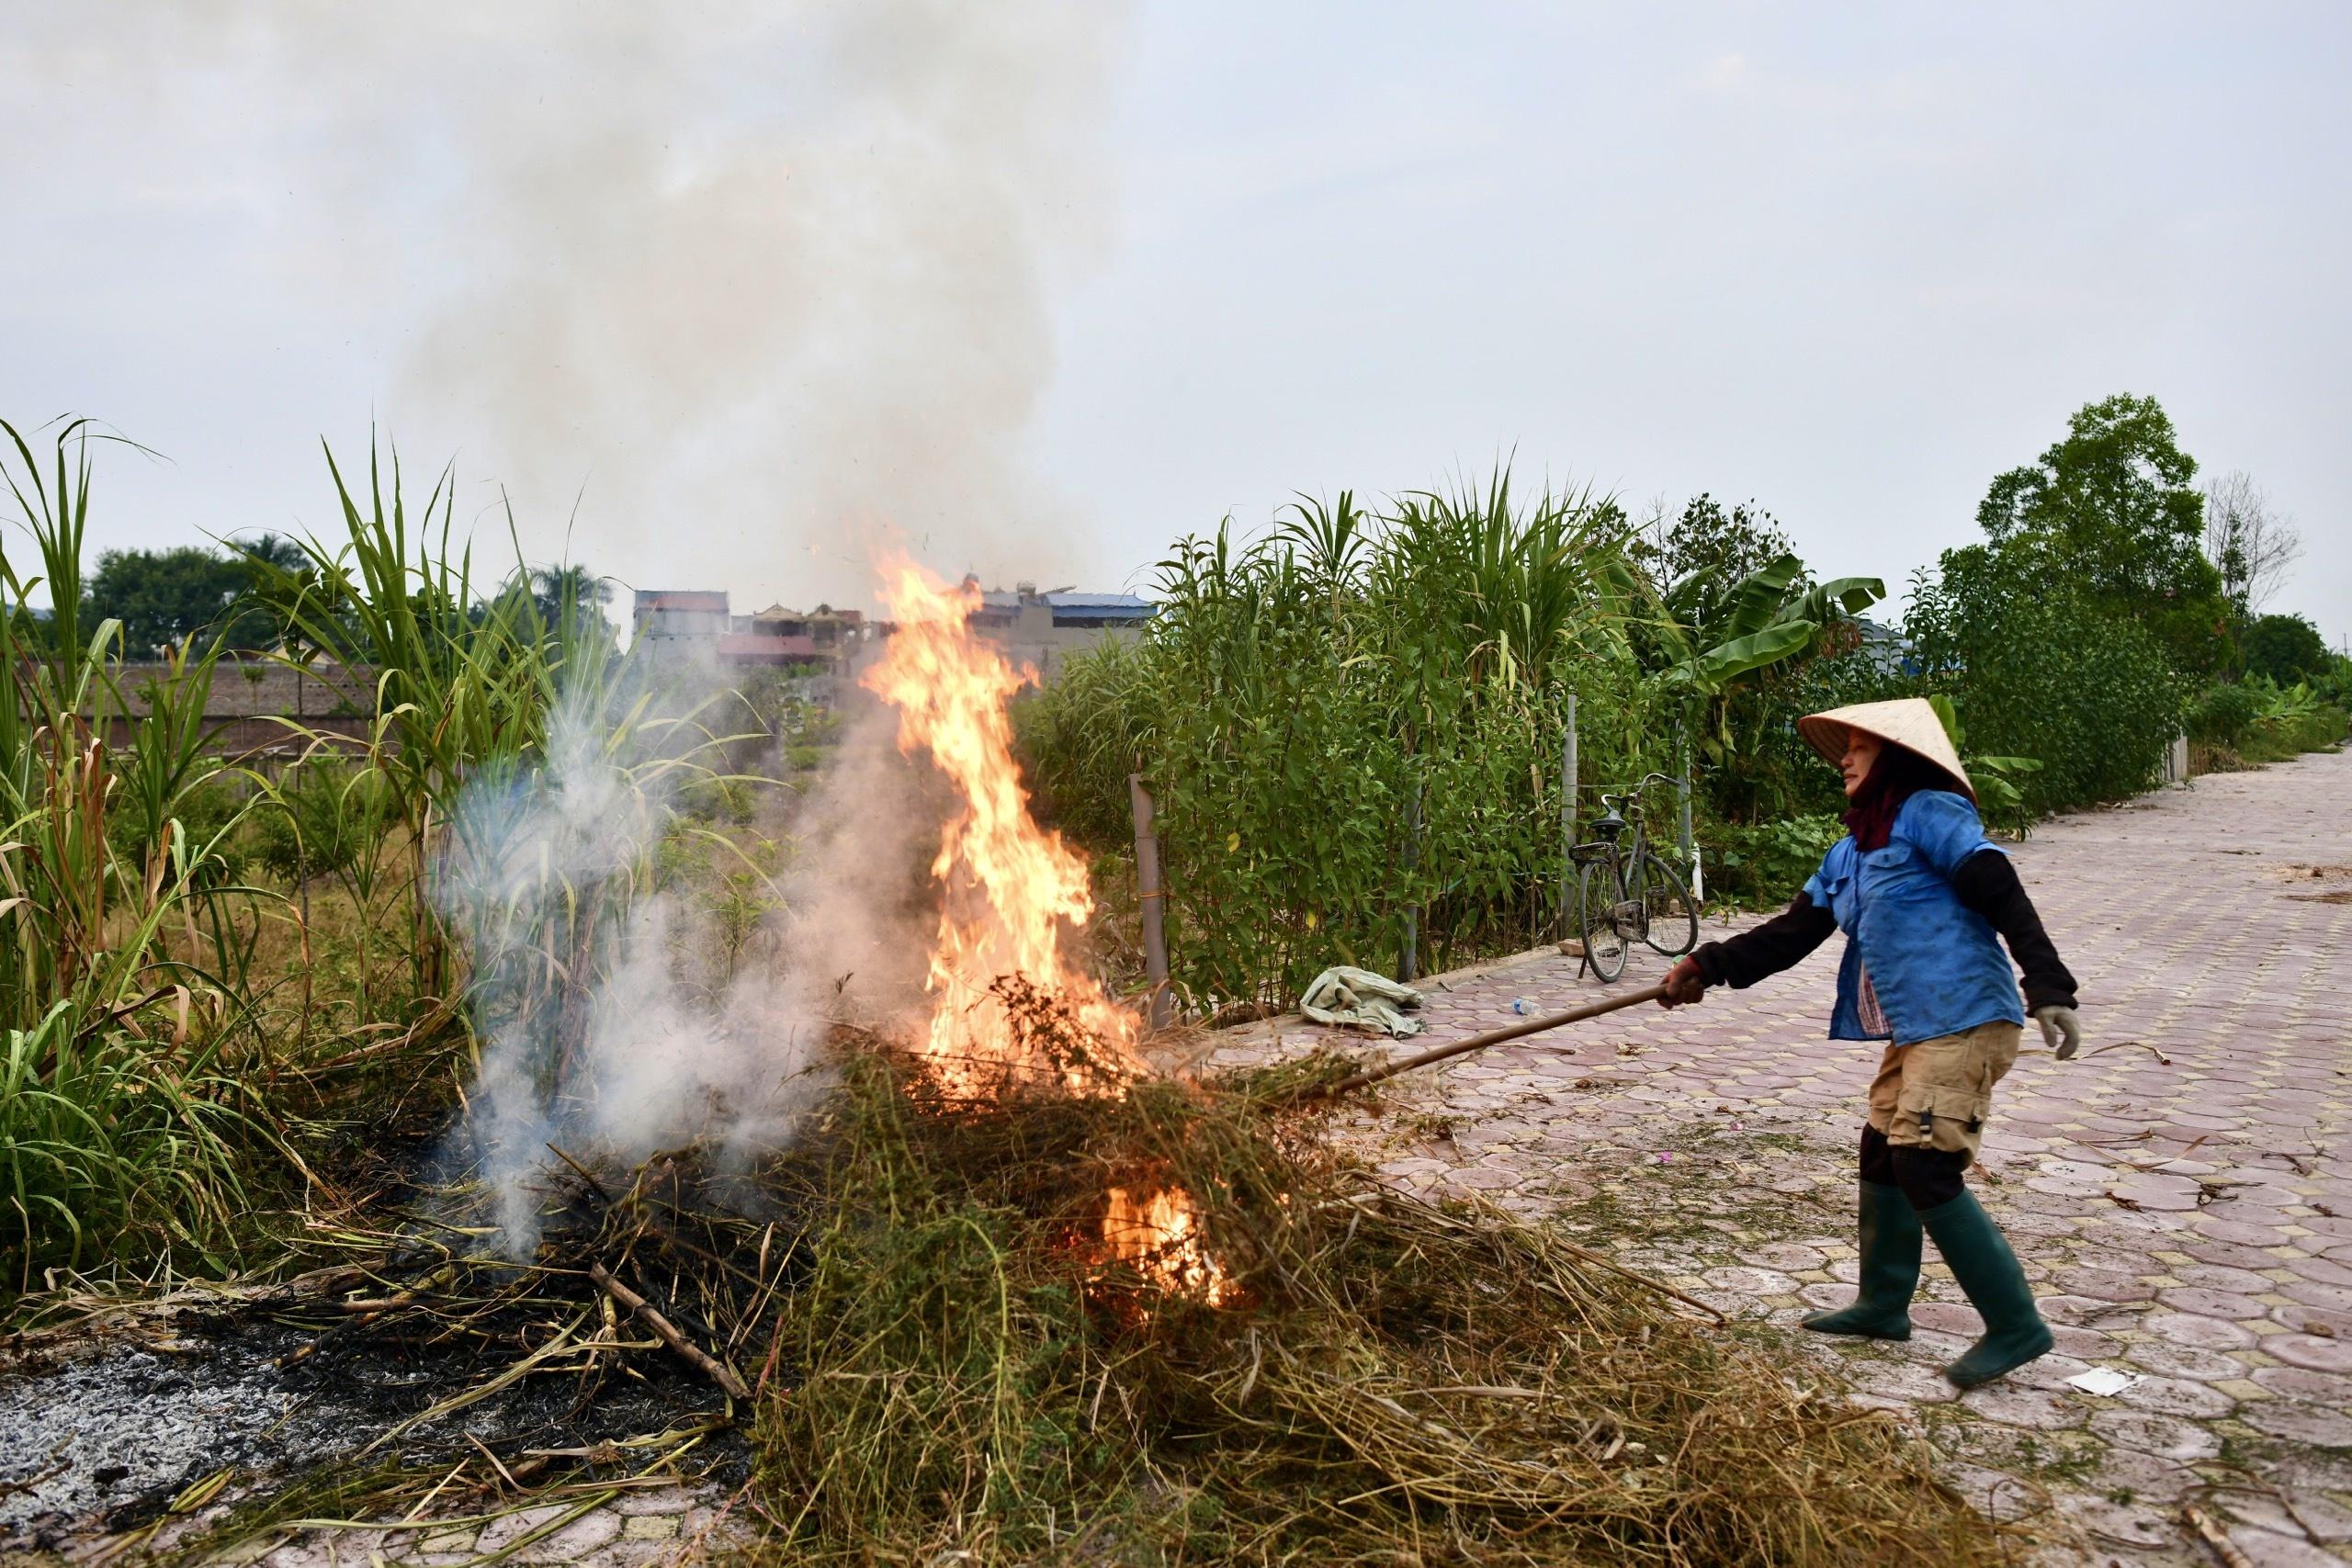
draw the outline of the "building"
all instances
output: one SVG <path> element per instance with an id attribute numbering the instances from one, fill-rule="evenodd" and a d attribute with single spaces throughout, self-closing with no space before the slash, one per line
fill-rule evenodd
<path id="1" fill-rule="evenodd" d="M 817 672 L 836 668 L 863 632 L 863 618 L 855 612 L 832 612 L 828 606 L 805 616 L 778 605 L 749 617 L 732 615 L 728 593 L 722 591 L 644 590 L 633 595 L 632 626 L 636 643 L 652 656 L 706 660 L 725 668 L 785 667 Z"/>
<path id="2" fill-rule="evenodd" d="M 674 642 L 682 651 L 691 648 L 716 645 L 716 640 L 731 630 L 728 595 L 724 592 L 639 590 L 632 595 L 632 641 L 653 649 Z"/>
<path id="3" fill-rule="evenodd" d="M 999 643 L 1012 664 L 1034 666 L 1041 679 L 1051 680 L 1070 656 L 1108 639 L 1137 636 L 1156 613 L 1156 606 L 1135 595 L 1080 592 L 1069 590 L 1038 591 L 1034 583 L 1021 582 L 1011 592 L 986 590 L 970 623 L 976 632 Z"/>

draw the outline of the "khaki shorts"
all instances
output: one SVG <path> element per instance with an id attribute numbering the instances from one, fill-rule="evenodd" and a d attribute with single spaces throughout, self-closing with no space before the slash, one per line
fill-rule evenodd
<path id="1" fill-rule="evenodd" d="M 1992 1089 L 2015 1063 L 2022 1032 L 2018 1025 L 1996 1020 L 1957 1033 L 1887 1048 L 1868 1092 L 1868 1122 L 1894 1146 L 1928 1146 L 1950 1152 L 1965 1151 L 1973 1159 L 1979 1150 L 1983 1127 L 1990 1113 Z"/>

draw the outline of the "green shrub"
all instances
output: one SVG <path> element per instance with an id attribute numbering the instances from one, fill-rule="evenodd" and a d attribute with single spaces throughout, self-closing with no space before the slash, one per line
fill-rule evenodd
<path id="1" fill-rule="evenodd" d="M 1985 754 L 2039 759 L 2043 767 L 2018 781 L 2025 806 L 2034 815 L 2122 798 L 2153 786 L 2184 716 L 2184 693 L 2159 641 L 2134 619 L 2104 606 L 2041 570 L 2027 554 L 1975 547 L 1944 553 L 1939 570 L 1916 577 L 1906 626 L 1927 688 L 1952 698 L 1974 749 Z"/>
<path id="2" fill-rule="evenodd" d="M 1828 848 L 1847 832 L 1840 815 L 1816 813 L 1752 826 L 1719 825 L 1702 835 L 1707 874 L 1705 899 L 1709 905 L 1755 908 L 1779 908 L 1792 899 L 1819 865 Z"/>
<path id="3" fill-rule="evenodd" d="M 2245 629 L 2241 639 L 2241 652 L 2247 675 L 2280 683 L 2292 683 L 2325 673 L 2332 656 L 2316 626 L 2306 616 L 2272 614 L 2256 618 Z"/>
<path id="4" fill-rule="evenodd" d="M 2222 682 L 2206 689 L 2190 706 L 2187 718 L 2187 731 L 2195 740 L 2237 749 L 2252 730 L 2260 707 L 2256 695 L 2242 683 Z"/>

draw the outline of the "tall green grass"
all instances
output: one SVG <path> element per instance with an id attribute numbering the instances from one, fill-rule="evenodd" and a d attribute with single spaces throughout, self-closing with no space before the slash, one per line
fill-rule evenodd
<path id="1" fill-rule="evenodd" d="M 235 825 L 213 823 L 200 839 L 183 823 L 183 807 L 220 769 L 199 744 L 213 652 L 181 653 L 136 708 L 122 693 L 119 625 L 83 616 L 81 564 L 91 496 L 91 443 L 106 440 L 79 421 L 58 429 L 43 457 L 19 429 L 0 422 L 9 445 L 0 467 L 38 566 L 24 572 L 0 546 L 0 663 L 7 686 L 0 708 L 0 1024 L 7 1037 L 0 1112 L 0 1292 L 26 1289 L 53 1268 L 135 1263 L 160 1249 L 187 1248 L 209 1260 L 232 1241 L 243 1203 L 236 1175 L 240 1151 L 257 1132 L 220 1054 L 255 1031 L 244 971 L 254 929 L 252 892 L 220 875 L 219 842 Z M 44 617 L 32 605 L 43 589 L 51 607 Z"/>
<path id="2" fill-rule="evenodd" d="M 1245 542 L 1230 527 L 1181 542 L 1159 570 L 1159 614 L 1138 643 L 1107 646 L 1071 662 L 1057 684 L 1025 702 L 1021 717 L 1033 781 L 1048 813 L 1079 837 L 1108 849 L 1125 840 L 1125 774 L 1144 773 L 1157 797 L 1170 876 L 1172 971 L 1199 1005 L 1288 999 L 1317 969 L 1336 961 L 1393 970 L 1408 952 L 1422 969 L 1538 940 L 1556 926 L 1561 888 L 1561 755 L 1568 695 L 1580 696 L 1581 816 L 1594 810 L 1593 781 L 1620 783 L 1668 760 L 1670 740 L 1625 637 L 1637 605 L 1621 513 L 1589 494 L 1521 493 L 1499 472 L 1486 486 L 1404 496 L 1375 514 L 1344 493 L 1331 505 L 1302 500 L 1263 537 Z"/>

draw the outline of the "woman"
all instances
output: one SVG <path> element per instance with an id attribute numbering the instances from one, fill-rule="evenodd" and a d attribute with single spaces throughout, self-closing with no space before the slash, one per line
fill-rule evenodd
<path id="1" fill-rule="evenodd" d="M 2063 1061 L 2079 1045 L 2075 982 L 2055 952 L 2006 853 L 1986 840 L 1968 779 L 1933 707 L 1917 698 L 1842 707 L 1800 720 L 1800 734 L 1843 773 L 1849 829 L 1784 913 L 1726 942 L 1705 943 L 1668 972 L 1662 1006 L 1695 1004 L 1713 984 L 1742 988 L 1800 962 L 1838 929 L 1848 934 L 1829 1032 L 1831 1038 L 1889 1041 L 1870 1089 L 1860 1157 L 1860 1292 L 1851 1307 L 1806 1316 L 1804 1325 L 1823 1332 L 1907 1340 L 1925 1228 L 1985 1323 L 1986 1334 L 1945 1371 L 1962 1389 L 1989 1382 L 2046 1352 L 2053 1342 L 2014 1253 L 1962 1180 L 1978 1149 L 1993 1087 L 2014 1064 L 2027 1009 Z M 2010 956 L 2023 972 L 2023 1010 Z"/>

